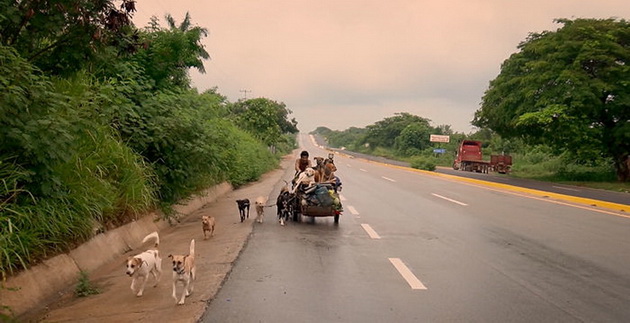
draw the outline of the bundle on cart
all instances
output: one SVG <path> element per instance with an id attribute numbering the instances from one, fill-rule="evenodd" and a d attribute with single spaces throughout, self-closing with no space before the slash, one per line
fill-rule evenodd
<path id="1" fill-rule="evenodd" d="M 306 214 L 314 212 L 317 213 L 331 213 L 331 210 L 338 213 L 343 211 L 342 205 L 340 201 L 339 196 L 336 192 L 334 183 L 317 183 L 309 187 L 304 188 L 301 195 L 300 203 Z"/>

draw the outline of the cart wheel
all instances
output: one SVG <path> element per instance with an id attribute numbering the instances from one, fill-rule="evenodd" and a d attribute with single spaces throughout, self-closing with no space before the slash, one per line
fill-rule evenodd
<path id="1" fill-rule="evenodd" d="M 339 223 L 339 214 L 335 214 L 334 217 L 334 223 Z"/>

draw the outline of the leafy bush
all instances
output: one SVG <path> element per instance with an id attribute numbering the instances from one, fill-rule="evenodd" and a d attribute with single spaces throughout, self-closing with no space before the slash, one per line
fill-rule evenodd
<path id="1" fill-rule="evenodd" d="M 218 158 L 218 147 L 214 147 L 209 137 L 209 131 L 206 127 L 205 122 L 212 114 L 212 106 L 204 105 L 203 98 L 193 93 L 161 92 L 148 99 L 139 106 L 134 106 L 130 109 L 119 111 L 119 115 L 115 116 L 116 126 L 124 141 L 135 151 L 140 154 L 149 162 L 156 173 L 159 197 L 163 204 L 172 204 L 203 187 L 211 186 L 225 179 L 223 175 L 227 169 L 227 162 Z"/>
<path id="2" fill-rule="evenodd" d="M 278 161 L 270 151 L 259 141 L 255 139 L 245 131 L 235 126 L 227 120 L 217 119 L 207 120 L 207 125 L 208 129 L 212 129 L 209 134 L 209 139 L 216 151 L 216 153 L 220 160 L 226 163 L 224 166 L 226 170 L 226 179 L 236 187 L 240 186 L 248 182 L 257 180 L 261 174 L 277 166 Z"/>
<path id="3" fill-rule="evenodd" d="M 434 171 L 436 168 L 437 161 L 434 157 L 416 156 L 411 158 L 410 162 L 410 166 L 413 168 L 418 169 L 430 171 Z"/>
<path id="4" fill-rule="evenodd" d="M 145 166 L 141 158 L 112 135 L 108 126 L 101 124 L 95 106 L 99 94 L 85 77 L 63 81 L 47 79 L 7 47 L 0 47 L 0 103 L 0 176 L 3 184 L 0 196 L 0 269 L 3 276 L 47 256 L 66 250 L 92 236 L 94 229 L 102 224 L 118 224 L 137 214 L 152 208 L 155 203 L 150 169 Z"/>

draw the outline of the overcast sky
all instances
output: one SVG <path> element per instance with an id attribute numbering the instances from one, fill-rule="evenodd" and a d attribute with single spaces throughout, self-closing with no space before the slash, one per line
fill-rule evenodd
<path id="1" fill-rule="evenodd" d="M 206 75 L 192 72 L 193 86 L 201 91 L 215 87 L 232 102 L 242 98 L 263 97 L 286 103 L 302 132 L 310 132 L 320 125 L 337 130 L 369 125 L 400 112 L 406 112 L 430 119 L 433 126 L 448 124 L 456 131 L 468 133 L 474 130 L 470 123 L 489 82 L 498 75 L 501 63 L 517 50 L 517 45 L 531 33 L 557 29 L 560 25 L 553 22 L 554 18 L 617 18 L 630 19 L 630 0 L 390 0 L 386 1 L 366 0 L 236 0 L 214 1 L 190 0 L 138 0 L 134 22 L 139 27 L 145 27 L 151 16 L 157 16 L 165 27 L 164 15 L 169 12 L 179 24 L 189 11 L 194 24 L 208 29 L 209 35 L 203 41 L 212 59 L 205 62 Z"/>

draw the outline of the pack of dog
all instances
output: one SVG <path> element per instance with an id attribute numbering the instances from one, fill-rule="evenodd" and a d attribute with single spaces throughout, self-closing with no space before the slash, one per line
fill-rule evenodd
<path id="1" fill-rule="evenodd" d="M 142 296 L 148 280 L 151 275 L 155 278 L 154 288 L 158 286 L 162 272 L 161 266 L 162 262 L 158 249 L 160 242 L 159 236 L 157 232 L 153 232 L 144 237 L 141 243 L 145 243 L 151 240 L 155 240 L 154 247 L 147 250 L 134 256 L 129 257 L 126 261 L 126 274 L 133 279 L 130 288 L 138 297 Z M 193 238 L 190 243 L 189 252 L 187 255 L 171 254 L 168 257 L 172 259 L 173 270 L 172 279 L 172 295 L 176 302 L 180 305 L 184 304 L 186 297 L 190 296 L 193 291 L 193 284 L 196 277 L 195 254 L 195 241 Z M 208 235 L 213 236 L 215 225 L 215 218 L 211 216 L 202 216 L 202 227 L 205 240 Z M 177 297 L 177 284 L 182 282 L 184 289 L 180 297 Z"/>

